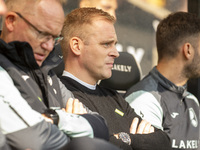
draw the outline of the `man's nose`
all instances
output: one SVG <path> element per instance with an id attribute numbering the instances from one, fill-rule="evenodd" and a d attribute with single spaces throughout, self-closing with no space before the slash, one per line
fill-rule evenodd
<path id="1" fill-rule="evenodd" d="M 52 37 L 50 40 L 49 38 L 49 40 L 42 43 L 41 45 L 43 49 L 50 51 L 52 51 L 54 47 L 54 43 L 55 43 Z"/>
<path id="2" fill-rule="evenodd" d="M 119 57 L 119 53 L 116 48 L 117 47 L 115 47 L 112 52 L 111 55 L 116 58 Z"/>

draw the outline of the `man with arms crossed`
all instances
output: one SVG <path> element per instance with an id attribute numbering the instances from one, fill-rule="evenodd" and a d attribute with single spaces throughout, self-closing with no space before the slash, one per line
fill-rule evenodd
<path id="1" fill-rule="evenodd" d="M 199 136 L 199 103 L 196 97 L 187 91 L 187 81 L 191 78 L 195 78 L 200 76 L 200 20 L 196 15 L 185 12 L 177 12 L 171 14 L 160 22 L 157 29 L 156 38 L 158 57 L 158 63 L 143 80 L 128 90 L 126 94 L 126 99 L 139 115 L 151 123 L 156 127 L 161 129 L 167 133 L 171 139 L 172 147 L 173 149 L 190 150 L 195 150 L 198 148 Z"/>
<path id="2" fill-rule="evenodd" d="M 116 92 L 108 89 L 105 89 L 97 85 L 98 80 L 109 78 L 111 75 L 111 71 L 113 64 L 115 58 L 119 56 L 115 46 L 117 42 L 117 38 L 114 27 L 115 19 L 106 12 L 93 8 L 78 8 L 70 13 L 66 16 L 62 33 L 64 38 L 61 44 L 65 66 L 65 70 L 61 80 L 83 104 L 91 110 L 97 112 L 104 117 L 107 121 L 110 134 L 110 141 L 123 149 L 143 149 L 156 150 L 169 149 L 169 140 L 167 135 L 160 130 L 156 130 L 153 134 L 154 129 L 150 124 L 140 120 L 134 111 L 124 99 Z M 137 131 L 135 126 L 139 122 L 141 122 Z M 143 133 L 146 135 L 141 135 Z"/>
<path id="3" fill-rule="evenodd" d="M 27 1 L 21 0 L 7 0 L 8 11 L 6 12 L 3 25 L 3 30 L 1 34 L 0 45 L 0 80 L 0 130 L 4 135 L 1 134 L 0 149 L 6 149 L 5 139 L 4 136 L 5 134 L 9 146 L 15 149 L 27 149 L 38 150 L 61 149 L 67 145 L 72 149 L 93 149 L 93 147 L 99 148 L 99 145 L 107 149 L 117 149 L 116 147 L 102 140 L 96 139 L 91 139 L 96 133 L 102 137 L 106 134 L 107 128 L 103 119 L 97 115 L 86 114 L 82 116 L 67 113 L 60 109 L 53 110 L 53 114 L 46 111 L 44 115 L 54 115 L 58 118 L 54 120 L 58 127 L 49 123 L 45 122 L 41 114 L 33 110 L 32 108 L 40 112 L 43 112 L 53 106 L 62 107 L 62 99 L 55 99 L 62 95 L 64 99 L 73 96 L 67 89 L 63 87 L 63 93 L 59 93 L 60 90 L 59 83 L 55 77 L 51 78 L 52 73 L 47 74 L 52 64 L 51 58 L 47 59 L 49 62 L 42 66 L 43 61 L 48 57 L 56 40 L 52 35 L 42 32 L 38 28 L 49 31 L 53 28 L 56 32 L 60 32 L 64 18 L 61 1 L 55 0 L 38 0 L 40 1 L 32 0 Z M 65 109 L 69 112 L 85 112 L 85 110 L 80 102 L 71 100 L 67 100 L 72 104 Z M 43 22 L 36 23 L 38 15 L 39 16 L 46 19 L 45 21 L 49 23 L 47 20 L 52 20 L 51 25 L 48 25 Z M 48 18 L 55 14 L 50 11 L 52 8 L 59 9 L 60 17 Z M 0 12 L 5 14 L 5 3 L 1 0 L 0 3 Z M 37 24 L 36 27 L 21 14 L 22 12 L 29 19 Z M 77 138 L 71 141 L 70 138 L 83 137 L 85 138 Z M 33 51 L 36 54 L 34 59 Z M 57 127 L 64 132 L 59 131 Z M 57 85 L 53 85 L 56 81 Z M 62 94 L 66 94 L 65 98 Z M 102 132 L 98 134 L 96 131 Z M 38 37 L 43 35 L 43 38 Z M 31 46 L 27 43 L 24 42 L 29 42 Z M 50 82 L 47 82 L 47 77 Z M 31 45 L 34 49 L 32 51 Z"/>

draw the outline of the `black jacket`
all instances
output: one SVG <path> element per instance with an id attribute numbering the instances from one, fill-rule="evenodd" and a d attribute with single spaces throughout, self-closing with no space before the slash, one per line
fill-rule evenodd
<path id="1" fill-rule="evenodd" d="M 69 97 L 73 97 L 73 95 L 69 90 L 67 94 L 63 95 L 62 92 L 61 83 L 57 77 L 51 69 L 58 65 L 60 61 L 58 57 L 55 56 L 53 50 L 49 55 L 40 68 L 35 60 L 31 46 L 25 42 L 17 42 L 15 41 L 7 44 L 2 40 L 0 38 L 0 64 L 9 74 L 13 80 L 15 85 L 18 89 L 24 99 L 26 99 L 30 106 L 35 110 L 41 113 L 48 107 L 65 107 L 65 102 Z M 63 87 L 63 89 L 66 93 L 66 88 Z"/>

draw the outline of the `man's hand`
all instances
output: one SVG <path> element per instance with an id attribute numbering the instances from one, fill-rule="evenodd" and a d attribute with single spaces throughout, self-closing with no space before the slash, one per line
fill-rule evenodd
<path id="1" fill-rule="evenodd" d="M 48 122 L 49 122 L 53 124 L 53 120 L 45 115 L 46 114 L 42 114 L 42 115 L 47 123 Z"/>
<path id="2" fill-rule="evenodd" d="M 87 111 L 84 107 L 82 103 L 77 99 L 69 98 L 67 102 L 65 111 L 68 113 L 80 114 L 84 114 L 88 112 Z"/>
<path id="3" fill-rule="evenodd" d="M 138 125 L 139 120 L 138 118 L 134 118 L 131 125 L 130 129 L 130 133 L 135 134 L 147 134 L 152 133 L 154 132 L 154 128 L 153 125 L 152 127 L 150 123 L 145 120 L 142 120 L 140 124 Z"/>

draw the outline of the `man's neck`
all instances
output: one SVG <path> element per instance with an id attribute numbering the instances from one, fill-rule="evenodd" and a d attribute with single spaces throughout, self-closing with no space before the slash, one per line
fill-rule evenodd
<path id="1" fill-rule="evenodd" d="M 174 65 L 170 64 L 159 63 L 156 68 L 157 68 L 158 71 L 166 78 L 177 86 L 182 86 L 186 84 L 188 79 L 183 75 L 182 74 L 181 66 L 180 66 L 173 64 Z"/>

